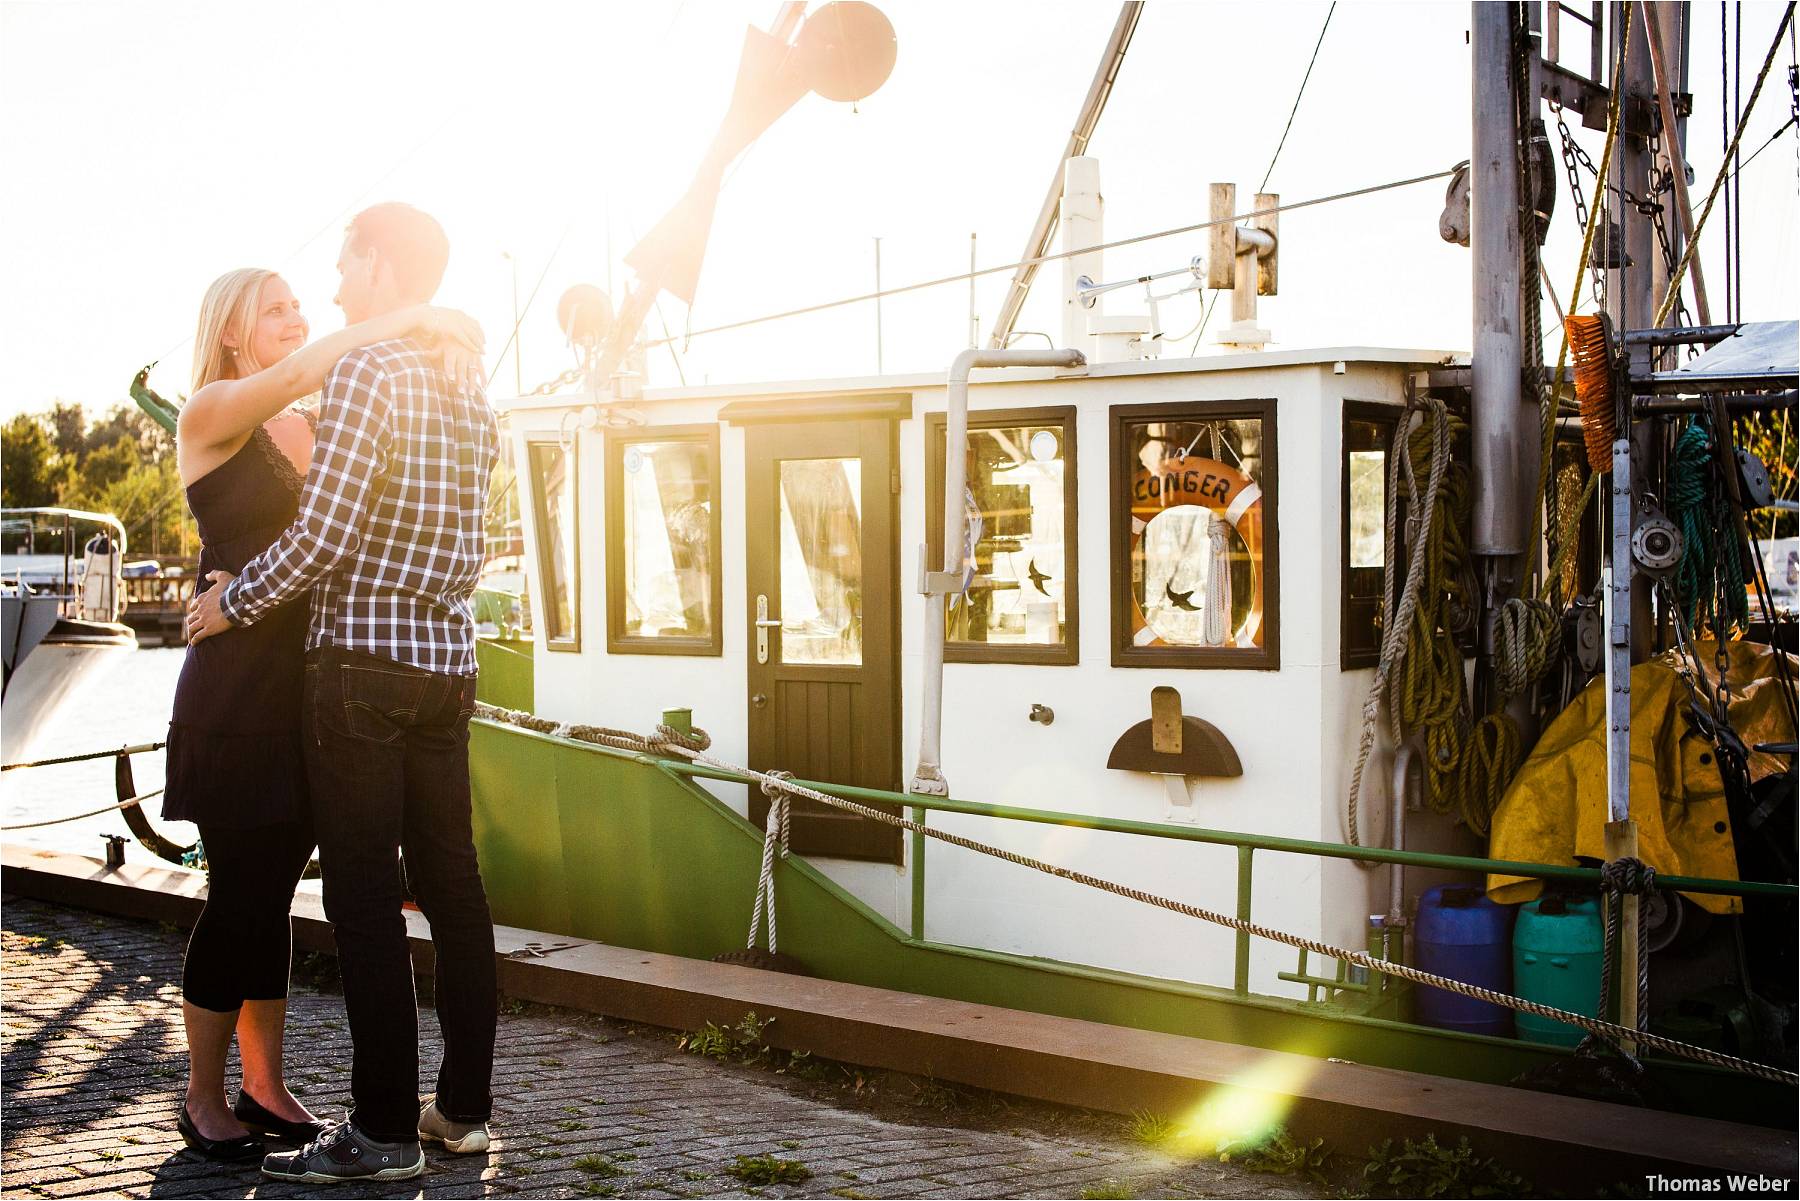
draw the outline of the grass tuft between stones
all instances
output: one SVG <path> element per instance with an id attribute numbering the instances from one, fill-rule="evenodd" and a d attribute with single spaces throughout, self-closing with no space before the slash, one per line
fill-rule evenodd
<path id="1" fill-rule="evenodd" d="M 734 1162 L 723 1170 L 727 1174 L 747 1184 L 756 1185 L 801 1183 L 811 1178 L 813 1174 L 801 1161 L 779 1159 L 769 1153 L 757 1156 L 737 1156 Z"/>

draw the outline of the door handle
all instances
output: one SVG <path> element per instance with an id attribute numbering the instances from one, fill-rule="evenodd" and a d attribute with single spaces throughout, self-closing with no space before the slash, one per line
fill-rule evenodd
<path id="1" fill-rule="evenodd" d="M 751 698 L 752 704 L 756 707 L 760 708 L 765 706 L 767 702 L 767 695 L 762 693 L 757 693 Z"/>
<path id="2" fill-rule="evenodd" d="M 779 619 L 770 617 L 767 594 L 759 594 L 756 601 L 756 615 L 753 621 L 753 626 L 756 631 L 756 660 L 758 664 L 767 664 L 769 659 L 769 630 L 781 626 Z"/>

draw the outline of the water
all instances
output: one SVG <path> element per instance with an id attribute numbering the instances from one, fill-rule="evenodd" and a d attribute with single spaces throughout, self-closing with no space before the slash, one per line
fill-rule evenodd
<path id="1" fill-rule="evenodd" d="M 173 696 L 186 648 L 141 648 L 123 655 L 59 712 L 31 757 L 41 759 L 165 740 Z M 0 825 L 39 821 L 65 814 L 83 813 L 116 802 L 113 759 L 14 771 L 0 775 Z M 69 823 L 1 834 L 4 841 L 97 856 L 103 854 L 102 834 L 129 834 L 120 813 L 111 812 Z M 161 750 L 131 756 L 134 779 L 140 794 L 163 786 L 165 755 Z M 176 842 L 191 843 L 197 835 L 191 823 L 162 821 L 159 796 L 143 805 L 157 829 Z M 126 850 L 128 862 L 152 862 L 152 856 L 132 839 Z"/>

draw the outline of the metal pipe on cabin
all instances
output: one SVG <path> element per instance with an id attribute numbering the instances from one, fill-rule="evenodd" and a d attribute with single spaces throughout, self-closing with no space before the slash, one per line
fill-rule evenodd
<path id="1" fill-rule="evenodd" d="M 1653 159 L 1649 142 L 1649 118 L 1656 105 L 1651 60 L 1643 23 L 1625 20 L 1625 4 L 1610 4 L 1614 46 L 1628 45 L 1624 77 L 1611 83 L 1623 89 L 1616 179 L 1608 182 L 1635 195 L 1649 195 Z M 1658 246 L 1650 217 L 1618 201 L 1617 214 L 1623 233 L 1620 244 L 1631 266 L 1614 269 L 1608 282 L 1608 297 L 1616 329 L 1628 330 L 1650 328 L 1667 283 L 1668 269 Z M 1633 662 L 1650 657 L 1656 632 L 1653 581 L 1637 572 L 1627 544 L 1627 554 L 1614 562 L 1614 570 L 1626 572 L 1631 601 L 1626 619 L 1630 629 Z M 1656 477 L 1658 433 L 1655 422 L 1634 423 L 1629 435 L 1634 457 L 1634 486 L 1638 493 L 1662 491 L 1662 481 Z M 1653 351 L 1648 346 L 1627 347 L 1633 375 L 1649 372 Z M 1631 515 L 1627 510 L 1625 535 L 1629 538 Z"/>
<path id="2" fill-rule="evenodd" d="M 1766 390 L 1793 389 L 1800 381 L 1795 372 L 1780 371 L 1708 374 L 1695 371 L 1657 372 L 1633 381 L 1633 387 L 1640 394 L 1676 396 L 1745 393 Z"/>
<path id="3" fill-rule="evenodd" d="M 1722 395 L 1716 398 L 1727 414 L 1733 416 L 1794 410 L 1800 397 L 1800 390 L 1790 389 L 1760 393 Z M 1686 397 L 1667 398 L 1636 396 L 1632 402 L 1632 412 L 1637 417 L 1686 415 L 1699 413 L 1714 414 L 1714 398 Z"/>
<path id="4" fill-rule="evenodd" d="M 1101 192 L 1099 159 L 1079 155 L 1066 161 L 1061 212 L 1061 245 L 1065 253 L 1100 245 L 1104 241 L 1103 200 Z M 1091 353 L 1093 348 L 1088 331 L 1088 312 L 1092 306 L 1084 303 L 1078 283 L 1079 278 L 1099 279 L 1103 274 L 1103 252 L 1094 249 L 1061 259 L 1063 282 L 1061 298 L 1062 318 L 1062 345 Z"/>
<path id="5" fill-rule="evenodd" d="M 1700 344 L 1711 345 L 1737 334 L 1741 328 L 1740 323 L 1663 328 L 1644 330 L 1628 330 L 1623 339 L 1626 346 L 1645 345 L 1658 346 Z"/>
<path id="6" fill-rule="evenodd" d="M 1240 226 L 1233 230 L 1236 239 L 1231 312 L 1233 324 L 1253 325 L 1257 319 L 1259 258 L 1275 249 L 1275 239 L 1264 230 Z"/>
<path id="7" fill-rule="evenodd" d="M 1391 810 L 1391 833 L 1392 851 L 1405 850 L 1405 821 L 1407 789 L 1411 769 L 1417 758 L 1418 750 L 1412 741 L 1402 743 L 1396 751 L 1393 760 Z M 1389 908 L 1385 923 L 1390 928 L 1403 927 L 1405 920 L 1404 865 L 1399 863 L 1389 865 Z"/>
<path id="8" fill-rule="evenodd" d="M 1524 552 L 1525 524 L 1517 486 L 1523 475 L 1522 452 L 1537 440 L 1528 436 L 1522 393 L 1521 250 L 1518 216 L 1519 186 L 1511 41 L 1511 5 L 1476 2 L 1471 11 L 1472 83 L 1471 242 L 1473 261 L 1472 409 L 1473 549 L 1478 556 L 1512 557 Z"/>
<path id="9" fill-rule="evenodd" d="M 949 369 L 946 386 L 945 450 L 941 573 L 925 570 L 925 547 L 920 549 L 921 589 L 926 598 L 923 665 L 920 755 L 908 792 L 948 797 L 948 785 L 941 768 L 944 653 L 948 596 L 961 590 L 964 539 L 969 376 L 972 369 L 988 367 L 1081 367 L 1088 361 L 1080 351 L 1071 349 L 968 349 L 959 353 Z"/>

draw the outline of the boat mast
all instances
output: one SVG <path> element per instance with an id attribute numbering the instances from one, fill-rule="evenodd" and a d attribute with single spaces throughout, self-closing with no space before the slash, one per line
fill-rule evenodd
<path id="1" fill-rule="evenodd" d="M 1083 155 L 1112 90 L 1142 11 L 1142 0 L 1126 0 L 1120 12 L 1074 126 L 1058 160 L 1043 204 L 1026 244 L 991 333 L 989 347 L 1005 348 L 1039 267 L 1039 259 L 1048 254 L 1063 197 L 1065 165 L 1071 157 Z"/>

